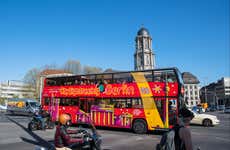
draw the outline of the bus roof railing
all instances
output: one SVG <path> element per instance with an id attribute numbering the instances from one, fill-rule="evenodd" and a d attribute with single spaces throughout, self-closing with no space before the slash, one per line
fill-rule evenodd
<path id="1" fill-rule="evenodd" d="M 105 75 L 109 74 L 124 73 L 130 73 L 141 72 L 156 71 L 171 70 L 175 70 L 179 72 L 180 72 L 177 67 L 170 67 L 168 68 L 159 68 L 151 69 L 143 70 L 127 71 L 119 71 L 105 72 L 97 73 L 81 74 L 77 74 L 69 75 L 71 74 L 67 75 L 59 76 L 55 76 L 45 77 L 48 79 L 56 78 L 60 78 L 71 77 L 69 78 L 74 77 L 80 77 L 84 78 L 85 76 L 96 75 Z"/>

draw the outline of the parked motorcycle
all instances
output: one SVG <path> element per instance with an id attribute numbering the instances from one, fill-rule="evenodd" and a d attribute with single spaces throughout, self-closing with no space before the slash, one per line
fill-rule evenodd
<path id="1" fill-rule="evenodd" d="M 33 119 L 28 123 L 28 129 L 31 131 L 38 130 L 42 130 L 42 123 L 40 119 L 40 116 L 35 115 L 31 118 Z M 44 120 L 46 130 L 47 129 L 53 129 L 55 127 L 55 123 L 53 122 L 52 121 L 50 116 L 46 116 L 48 117 L 43 118 Z"/>

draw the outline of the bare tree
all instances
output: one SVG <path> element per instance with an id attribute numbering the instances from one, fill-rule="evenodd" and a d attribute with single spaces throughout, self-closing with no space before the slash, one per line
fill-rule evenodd
<path id="1" fill-rule="evenodd" d="M 35 94 L 36 98 L 39 98 L 40 96 L 41 84 L 39 83 L 41 82 L 40 79 L 41 70 L 50 69 L 59 69 L 56 64 L 52 64 L 50 65 L 46 65 L 43 67 L 42 67 L 43 69 L 34 68 L 28 71 L 24 77 L 23 81 L 27 83 L 32 87 L 30 88 L 35 88 Z M 64 68 L 63 69 L 67 71 L 75 74 L 79 74 L 83 73 L 87 74 L 92 73 L 101 73 L 103 70 L 101 68 L 97 67 L 85 66 L 82 68 L 80 61 L 74 60 L 69 60 L 64 64 Z"/>
<path id="2" fill-rule="evenodd" d="M 23 81 L 24 79 L 24 83 L 25 82 L 29 84 L 34 88 L 36 88 L 37 80 L 39 79 L 40 71 L 40 70 L 36 68 L 32 68 L 34 69 L 29 70 L 24 77 Z"/>
<path id="3" fill-rule="evenodd" d="M 35 98 L 38 98 L 39 96 L 39 90 L 38 92 L 39 87 L 37 86 L 39 82 L 40 76 L 41 71 L 39 69 L 35 68 L 34 68 L 30 70 L 29 70 L 24 77 L 23 81 L 24 79 L 24 83 L 25 82 L 30 85 L 28 86 L 33 89 L 35 89 L 35 94 L 34 92 Z"/>
<path id="4" fill-rule="evenodd" d="M 68 71 L 74 74 L 78 74 L 82 73 L 80 61 L 74 60 L 69 60 L 65 63 L 64 68 L 64 70 Z"/>
<path id="5" fill-rule="evenodd" d="M 46 69 L 58 69 L 57 65 L 54 63 L 52 64 L 46 65 L 43 67 L 41 67 L 45 70 Z"/>

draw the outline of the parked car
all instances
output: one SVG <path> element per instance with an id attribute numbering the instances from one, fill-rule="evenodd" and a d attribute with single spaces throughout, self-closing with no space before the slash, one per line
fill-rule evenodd
<path id="1" fill-rule="evenodd" d="M 204 108 L 195 106 L 191 108 L 188 109 L 191 111 L 197 112 L 200 113 L 206 112 L 206 110 Z"/>
<path id="2" fill-rule="evenodd" d="M 225 109 L 225 105 L 219 105 L 218 108 L 219 111 L 224 111 Z"/>
<path id="3" fill-rule="evenodd" d="M 36 100 L 30 99 L 25 99 L 11 98 L 13 99 L 8 99 L 7 112 L 11 113 L 12 114 L 28 115 L 32 115 L 33 114 L 40 109 L 40 105 Z"/>
<path id="4" fill-rule="evenodd" d="M 216 107 L 212 106 L 214 107 L 211 107 L 208 109 L 212 112 L 217 110 Z"/>
<path id="5" fill-rule="evenodd" d="M 0 105 L 0 112 L 6 112 L 7 108 L 7 106 L 5 105 Z"/>
<path id="6" fill-rule="evenodd" d="M 202 112 L 201 114 L 194 111 L 192 111 L 194 115 L 194 117 L 191 121 L 191 124 L 197 124 L 202 125 L 207 127 L 210 126 L 218 125 L 220 121 L 219 121 L 215 115 L 203 114 Z"/>
<path id="7" fill-rule="evenodd" d="M 230 107 L 226 107 L 224 111 L 224 113 L 230 113 Z"/>
<path id="8" fill-rule="evenodd" d="M 205 109 L 205 112 L 210 112 L 210 107 L 209 107 Z"/>

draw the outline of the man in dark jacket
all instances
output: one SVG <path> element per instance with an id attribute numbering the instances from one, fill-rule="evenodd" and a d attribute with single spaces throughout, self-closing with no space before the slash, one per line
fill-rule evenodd
<path id="1" fill-rule="evenodd" d="M 194 114 L 191 111 L 186 108 L 182 108 L 179 112 L 179 126 L 182 126 L 179 130 L 178 134 L 179 138 L 180 139 L 182 143 L 180 143 L 180 144 L 176 142 L 176 150 L 178 149 L 179 150 L 193 150 L 193 146 L 192 141 L 190 127 L 189 128 L 190 121 L 194 118 Z"/>
<path id="2" fill-rule="evenodd" d="M 71 145 L 71 144 L 80 143 L 78 144 L 83 143 L 83 139 L 81 138 L 71 138 L 69 134 L 72 133 L 77 133 L 77 131 L 75 131 L 67 130 L 67 123 L 70 119 L 70 116 L 66 114 L 61 114 L 59 118 L 59 122 L 56 128 L 55 137 L 55 144 L 56 150 L 71 150 L 71 149 L 67 147 Z"/>

